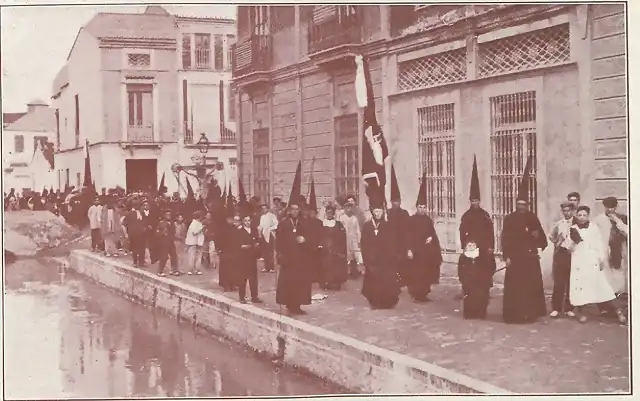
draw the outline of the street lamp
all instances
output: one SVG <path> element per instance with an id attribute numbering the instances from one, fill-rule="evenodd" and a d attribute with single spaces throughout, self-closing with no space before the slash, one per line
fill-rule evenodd
<path id="1" fill-rule="evenodd" d="M 205 134 L 206 133 L 201 133 L 201 136 L 197 143 L 198 147 L 199 145 L 199 150 L 203 157 L 208 153 L 208 148 L 210 143 L 208 139 Z"/>

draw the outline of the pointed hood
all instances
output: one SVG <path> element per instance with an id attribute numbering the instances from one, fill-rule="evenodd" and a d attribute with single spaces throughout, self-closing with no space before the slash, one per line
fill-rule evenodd
<path id="1" fill-rule="evenodd" d="M 392 163 L 391 168 L 391 187 L 390 200 L 393 201 L 395 200 L 400 201 L 401 197 L 397 179 L 394 166 Z"/>
<path id="2" fill-rule="evenodd" d="M 427 205 L 427 198 L 426 177 L 426 172 L 423 172 L 422 176 L 421 183 L 416 202 L 416 206 L 421 205 Z"/>
<path id="3" fill-rule="evenodd" d="M 517 198 L 516 201 L 524 201 L 529 202 L 530 196 L 530 178 L 532 166 L 532 160 L 531 156 L 529 156 L 526 163 L 521 181 L 518 188 Z"/>
<path id="4" fill-rule="evenodd" d="M 303 162 L 299 161 L 294 178 L 290 195 L 288 204 L 289 206 L 294 205 L 300 205 L 301 196 L 301 177 L 302 163 Z"/>
<path id="5" fill-rule="evenodd" d="M 248 202 L 246 194 L 243 187 L 242 181 L 240 178 L 238 181 L 238 206 L 240 210 L 241 214 L 246 215 L 250 213 L 251 212 L 249 202 Z"/>
<path id="6" fill-rule="evenodd" d="M 92 180 L 91 166 L 89 150 L 89 142 L 90 141 L 86 140 L 85 145 L 85 158 L 84 173 L 83 186 L 87 188 L 92 188 L 93 178 Z"/>
<path id="7" fill-rule="evenodd" d="M 370 190 L 368 194 L 369 202 L 369 210 L 378 209 L 385 209 L 385 200 L 384 191 L 383 187 L 377 187 L 376 189 Z"/>
<path id="8" fill-rule="evenodd" d="M 310 189 L 310 193 L 308 202 L 308 206 L 310 210 L 318 211 L 317 204 L 316 194 L 315 187 L 315 183 L 313 179 L 311 180 Z"/>
<path id="9" fill-rule="evenodd" d="M 231 186 L 229 186 L 228 191 L 226 198 L 226 207 L 227 215 L 229 216 L 233 216 L 235 209 L 234 196 L 233 198 L 232 190 Z"/>
<path id="10" fill-rule="evenodd" d="M 473 163 L 471 179 L 469 196 L 469 200 L 480 200 L 480 190 L 478 174 L 477 167 L 477 162 L 475 154 Z"/>
<path id="11" fill-rule="evenodd" d="M 160 184 L 157 191 L 159 195 L 163 195 L 167 192 L 168 188 L 165 185 L 165 173 L 163 173 L 160 183 Z"/>

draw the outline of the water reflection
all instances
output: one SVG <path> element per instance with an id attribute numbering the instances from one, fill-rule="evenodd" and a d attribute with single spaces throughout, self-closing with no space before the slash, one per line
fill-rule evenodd
<path id="1" fill-rule="evenodd" d="M 7 372 L 6 385 L 7 397 L 32 398 L 156 396 L 167 397 L 330 394 L 342 391 L 316 379 L 285 369 L 281 369 L 236 344 L 219 341 L 207 334 L 193 331 L 189 325 L 178 324 L 175 320 L 130 302 L 96 285 L 83 281 L 72 273 L 62 274 L 51 266 L 33 261 L 18 261 L 6 270 L 7 295 L 5 299 L 6 349 L 14 351 L 8 353 L 6 361 Z"/>

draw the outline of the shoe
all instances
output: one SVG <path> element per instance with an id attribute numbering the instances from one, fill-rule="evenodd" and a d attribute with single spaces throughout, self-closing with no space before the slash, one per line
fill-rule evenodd
<path id="1" fill-rule="evenodd" d="M 254 304 L 260 304 L 264 303 L 261 299 L 257 298 L 254 298 L 250 301 Z"/>
<path id="2" fill-rule="evenodd" d="M 195 273 L 197 275 L 203 275 L 202 271 L 197 270 Z"/>
<path id="3" fill-rule="evenodd" d="M 587 321 L 587 317 L 583 315 L 579 317 L 578 320 L 579 323 L 586 323 Z"/>
<path id="4" fill-rule="evenodd" d="M 627 324 L 627 319 L 624 315 L 622 311 L 617 311 L 617 318 L 620 324 L 625 325 Z"/>
<path id="5" fill-rule="evenodd" d="M 572 311 L 568 311 L 565 313 L 567 317 L 575 318 L 574 317 L 576 316 L 574 312 Z"/>
<path id="6" fill-rule="evenodd" d="M 185 274 L 189 275 L 193 275 L 193 272 L 190 271 Z"/>
<path id="7" fill-rule="evenodd" d="M 246 298 L 242 298 L 244 299 L 240 299 L 239 302 L 242 304 L 247 304 L 247 302 Z"/>
<path id="8" fill-rule="evenodd" d="M 548 315 L 553 318 L 557 318 L 559 316 L 559 312 L 556 310 L 554 310 Z"/>
<path id="9" fill-rule="evenodd" d="M 158 276 L 161 277 L 165 277 L 168 276 L 164 273 L 158 273 Z"/>

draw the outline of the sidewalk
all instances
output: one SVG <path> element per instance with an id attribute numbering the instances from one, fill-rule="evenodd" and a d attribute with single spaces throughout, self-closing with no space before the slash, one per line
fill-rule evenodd
<path id="1" fill-rule="evenodd" d="M 534 325 L 507 325 L 501 322 L 501 290 L 494 288 L 487 321 L 465 321 L 460 314 L 461 301 L 453 300 L 459 289 L 457 279 L 445 276 L 431 294 L 433 301 L 427 304 L 414 304 L 404 289 L 398 306 L 392 310 L 371 310 L 365 298 L 360 295 L 361 280 L 349 281 L 340 292 L 325 292 L 314 286 L 313 294 L 324 293 L 329 297 L 306 307 L 308 314 L 295 318 L 310 324 L 443 367 L 517 393 L 581 393 L 630 392 L 628 329 L 609 319 L 593 316 L 588 323 L 582 325 L 571 319 L 544 319 Z M 277 313 L 286 313 L 275 302 L 275 273 L 259 273 L 260 296 L 266 302 L 258 307 Z M 181 276 L 176 280 L 217 293 L 223 293 L 217 285 L 217 270 L 205 271 L 202 276 Z M 237 301 L 238 293 L 225 293 L 226 297 Z M 154 273 L 157 264 L 145 269 Z"/>

